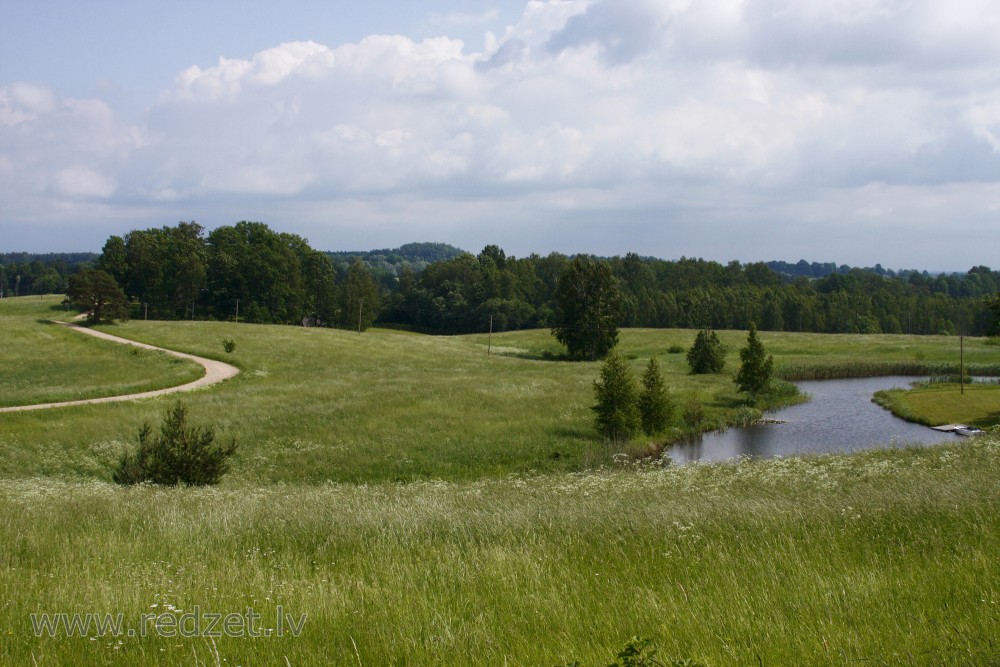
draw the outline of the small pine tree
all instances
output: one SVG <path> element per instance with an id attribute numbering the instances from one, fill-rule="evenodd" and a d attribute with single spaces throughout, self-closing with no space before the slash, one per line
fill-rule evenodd
<path id="1" fill-rule="evenodd" d="M 642 378 L 642 390 L 639 397 L 639 407 L 643 431 L 650 436 L 663 431 L 669 423 L 672 416 L 673 407 L 666 387 L 655 358 L 650 359 Z"/>
<path id="2" fill-rule="evenodd" d="M 602 368 L 600 379 L 594 382 L 594 388 L 597 404 L 591 408 L 596 412 L 596 426 L 606 438 L 616 442 L 629 440 L 640 427 L 641 421 L 638 405 L 638 391 L 631 370 L 623 358 L 613 350 L 609 354 Z"/>
<path id="3" fill-rule="evenodd" d="M 173 486 L 180 484 L 199 486 L 216 484 L 228 469 L 228 458 L 236 451 L 236 444 L 220 445 L 214 443 L 214 431 L 209 428 L 201 428 L 188 425 L 186 407 L 178 403 L 168 411 L 159 436 L 152 438 L 152 428 L 145 423 L 139 432 L 138 450 L 124 454 L 112 478 L 117 484 L 128 485 L 144 482 Z"/>
<path id="4" fill-rule="evenodd" d="M 739 390 L 750 394 L 750 403 L 755 404 L 759 396 L 767 391 L 770 385 L 773 374 L 773 356 L 766 353 L 764 346 L 757 335 L 755 324 L 751 322 L 746 346 L 740 350 L 741 367 L 734 380 Z"/>
<path id="5" fill-rule="evenodd" d="M 687 359 L 692 374 L 721 373 L 725 366 L 725 349 L 717 335 L 714 331 L 706 329 L 699 331 L 693 344 L 687 354 Z"/>

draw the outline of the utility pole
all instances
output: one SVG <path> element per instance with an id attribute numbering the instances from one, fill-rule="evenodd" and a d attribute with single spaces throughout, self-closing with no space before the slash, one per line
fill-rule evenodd
<path id="1" fill-rule="evenodd" d="M 359 308 L 358 329 L 358 333 L 361 334 L 362 332 L 362 315 L 363 299 L 359 299 Z"/>
<path id="2" fill-rule="evenodd" d="M 239 301 L 237 297 L 236 301 L 235 312 L 235 323 L 238 324 Z"/>
<path id="3" fill-rule="evenodd" d="M 960 394 L 964 396 L 964 335 L 960 333 Z"/>
<path id="4" fill-rule="evenodd" d="M 491 313 L 489 323 L 488 351 L 488 357 L 491 353 L 491 342 L 493 326 L 493 316 Z"/>
<path id="5" fill-rule="evenodd" d="M 143 305 L 144 309 L 144 321 L 148 320 L 148 303 L 144 303 Z"/>

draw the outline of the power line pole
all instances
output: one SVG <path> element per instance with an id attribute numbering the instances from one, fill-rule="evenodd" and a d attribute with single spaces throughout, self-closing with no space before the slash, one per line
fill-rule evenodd
<path id="1" fill-rule="evenodd" d="M 361 334 L 362 332 L 362 315 L 363 299 L 359 299 L 359 308 L 358 329 L 358 333 Z"/>
<path id="2" fill-rule="evenodd" d="M 491 313 L 489 321 L 489 326 L 488 349 L 488 357 L 491 353 L 491 342 L 493 326 L 493 316 Z"/>
<path id="3" fill-rule="evenodd" d="M 960 334 L 960 395 L 964 395 L 964 386 L 965 382 L 964 377 L 964 335 Z"/>
<path id="4" fill-rule="evenodd" d="M 236 301 L 235 310 L 235 323 L 238 324 L 239 300 L 240 301 L 237 297 Z"/>

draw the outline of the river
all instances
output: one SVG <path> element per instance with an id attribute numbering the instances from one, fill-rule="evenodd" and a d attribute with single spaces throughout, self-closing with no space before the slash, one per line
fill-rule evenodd
<path id="1" fill-rule="evenodd" d="M 808 402 L 765 414 L 766 418 L 784 422 L 731 429 L 724 432 L 707 433 L 692 441 L 674 444 L 666 452 L 676 464 L 697 461 L 716 461 L 745 456 L 761 458 L 810 454 L 841 453 L 873 448 L 958 441 L 961 436 L 941 432 L 897 418 L 888 411 L 871 402 L 872 395 L 879 390 L 899 387 L 906 388 L 921 378 L 899 376 L 797 382 L 799 390 L 812 396 Z"/>

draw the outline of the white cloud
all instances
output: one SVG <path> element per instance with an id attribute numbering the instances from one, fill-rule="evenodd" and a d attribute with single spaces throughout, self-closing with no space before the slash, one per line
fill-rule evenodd
<path id="1" fill-rule="evenodd" d="M 1000 159 L 1000 54 L 1000 15 L 990 2 L 965 0 L 944 5 L 929 0 L 723 0 L 708 3 L 685 0 L 532 0 L 517 23 L 485 38 L 482 50 L 447 35 L 449 26 L 485 25 L 497 15 L 431 17 L 444 36 L 416 40 L 403 35 L 372 35 L 353 43 L 284 42 L 244 59 L 223 57 L 213 66 L 194 65 L 181 72 L 141 119 L 124 123 L 101 98 L 62 98 L 42 84 L 11 84 L 0 88 L 0 165 L 15 165 L 0 192 L 28 211 L 24 196 L 103 199 L 171 211 L 170 219 L 196 218 L 199 207 L 242 212 L 221 222 L 272 210 L 295 232 L 294 221 L 337 218 L 329 211 L 350 208 L 353 234 L 369 215 L 372 227 L 428 225 L 437 214 L 460 239 L 493 214 L 513 229 L 516 216 L 525 219 L 520 239 L 565 234 L 569 211 L 593 226 L 603 217 L 609 239 L 617 225 L 630 234 L 668 239 L 665 220 L 676 226 L 679 238 L 697 239 L 699 227 L 739 239 L 741 226 L 777 221 L 791 228 L 797 216 L 808 233 L 844 237 L 837 225 L 870 225 L 872 220 L 925 220 L 944 211 L 939 201 L 958 207 L 969 221 L 995 217 L 995 191 L 974 184 L 996 183 Z M 337 233 L 310 232 L 315 243 L 331 247 Z M 249 196 L 263 212 L 243 213 Z M 677 254 L 665 239 L 656 254 Z"/>
<path id="2" fill-rule="evenodd" d="M 112 195 L 117 187 L 113 179 L 91 168 L 75 165 L 69 168 L 61 170 L 54 175 L 54 187 L 59 194 L 70 198 L 106 198 Z"/>

